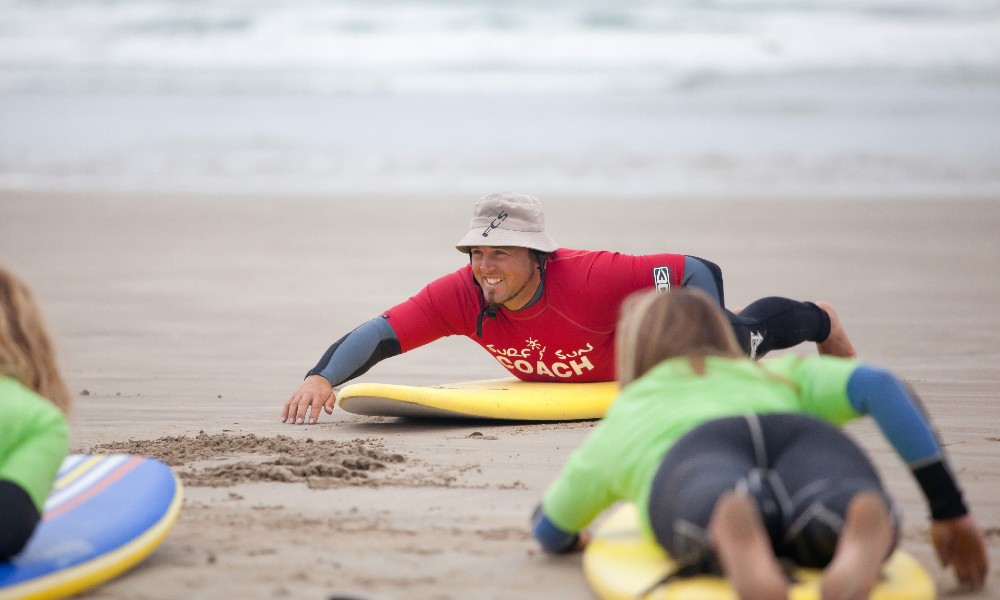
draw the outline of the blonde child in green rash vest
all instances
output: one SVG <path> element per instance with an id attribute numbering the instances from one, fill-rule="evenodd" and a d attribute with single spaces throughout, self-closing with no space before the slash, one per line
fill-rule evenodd
<path id="1" fill-rule="evenodd" d="M 786 599 L 789 587 L 778 557 L 802 566 L 825 569 L 821 586 L 824 600 L 867 598 L 876 584 L 881 567 L 899 539 L 898 515 L 869 458 L 838 426 L 869 414 L 914 476 L 929 503 L 932 544 L 944 566 L 951 566 L 962 585 L 982 587 L 989 567 L 983 536 L 971 517 L 938 440 L 913 391 L 886 370 L 843 358 L 787 356 L 756 364 L 743 356 L 719 307 L 697 290 L 681 289 L 662 295 L 646 294 L 628 299 L 617 332 L 619 393 L 607 413 L 546 492 L 533 520 L 533 533 L 545 549 L 554 553 L 583 548 L 588 537 L 584 529 L 602 510 L 623 499 L 638 505 L 642 528 L 676 559 L 683 572 L 725 574 L 741 599 Z"/>
<path id="2" fill-rule="evenodd" d="M 39 522 L 45 500 L 52 488 L 55 476 L 68 451 L 69 429 L 66 415 L 70 406 L 70 397 L 56 364 L 53 348 L 39 309 L 27 286 L 7 271 L 0 267 L 0 561 L 10 559 L 23 549 Z"/>

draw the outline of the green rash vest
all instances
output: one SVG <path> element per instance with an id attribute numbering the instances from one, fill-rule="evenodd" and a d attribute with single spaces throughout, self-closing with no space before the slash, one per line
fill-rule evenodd
<path id="1" fill-rule="evenodd" d="M 52 488 L 56 474 L 69 449 L 69 427 L 65 415 L 51 402 L 10 377 L 0 376 L 0 479 L 13 482 L 25 490 L 41 514 L 46 499 Z"/>
<path id="2" fill-rule="evenodd" d="M 602 420 L 570 458 L 557 479 L 546 491 L 542 505 L 545 514 L 557 526 L 566 532 L 579 532 L 614 501 L 629 500 L 638 506 L 643 532 L 651 537 L 648 515 L 648 500 L 653 478 L 669 448 L 685 433 L 710 420 L 753 413 L 806 413 L 839 426 L 859 415 L 852 407 L 847 396 L 847 383 L 858 362 L 823 356 L 806 358 L 790 355 L 760 362 L 714 357 L 706 358 L 704 375 L 695 374 L 687 358 L 677 358 L 661 363 L 621 391 Z"/>

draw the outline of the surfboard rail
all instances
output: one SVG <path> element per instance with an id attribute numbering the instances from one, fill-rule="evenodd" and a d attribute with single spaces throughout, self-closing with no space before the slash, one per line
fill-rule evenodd
<path id="1" fill-rule="evenodd" d="M 361 415 L 418 418 L 465 418 L 507 420 L 560 421 L 597 419 L 603 416 L 617 392 L 615 382 L 583 383 L 558 383 L 526 382 L 511 378 L 470 381 L 428 386 L 415 386 L 375 383 L 356 383 L 343 387 L 338 394 L 338 406 L 347 412 Z"/>

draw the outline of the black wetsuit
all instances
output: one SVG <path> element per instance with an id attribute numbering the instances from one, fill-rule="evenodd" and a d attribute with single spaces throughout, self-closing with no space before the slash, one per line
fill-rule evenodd
<path id="1" fill-rule="evenodd" d="M 806 415 L 785 413 L 716 419 L 696 427 L 678 440 L 667 453 L 654 478 L 650 495 L 649 513 L 654 534 L 661 545 L 684 566 L 698 572 L 721 573 L 705 533 L 717 498 L 728 490 L 743 490 L 753 497 L 759 509 L 776 555 L 792 559 L 796 565 L 817 568 L 825 567 L 832 558 L 849 503 L 860 491 L 874 491 L 892 506 L 875 468 L 861 449 L 842 431 L 826 422 Z"/>

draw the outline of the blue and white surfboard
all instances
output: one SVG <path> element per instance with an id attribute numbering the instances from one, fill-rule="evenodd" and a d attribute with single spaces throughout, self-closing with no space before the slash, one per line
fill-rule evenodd
<path id="1" fill-rule="evenodd" d="M 11 598 L 63 598 L 83 591 L 111 579 L 137 564 L 156 548 L 176 521 L 182 504 L 182 487 L 174 472 L 165 464 L 155 459 L 123 454 L 108 455 L 70 455 L 63 461 L 52 492 L 46 502 L 42 520 L 24 551 L 9 562 L 0 562 L 0 600 Z"/>

